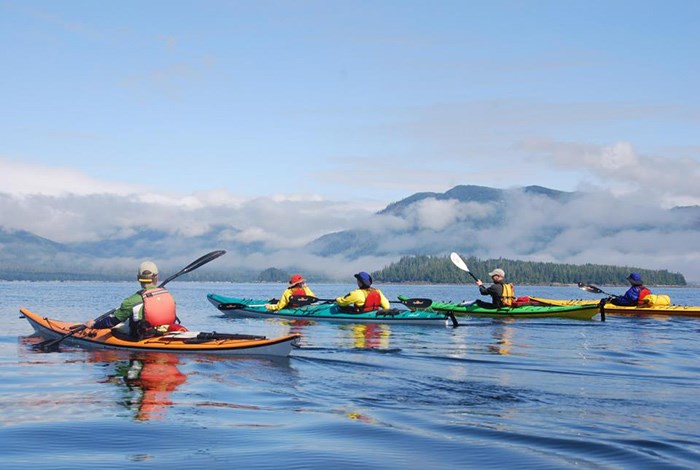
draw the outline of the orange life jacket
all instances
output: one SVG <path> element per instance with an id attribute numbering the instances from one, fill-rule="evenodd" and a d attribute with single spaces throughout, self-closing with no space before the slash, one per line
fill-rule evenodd
<path id="1" fill-rule="evenodd" d="M 162 288 L 156 288 L 142 292 L 144 319 L 149 325 L 156 327 L 163 325 L 169 325 L 176 323 L 176 308 L 174 299 L 166 289 Z"/>

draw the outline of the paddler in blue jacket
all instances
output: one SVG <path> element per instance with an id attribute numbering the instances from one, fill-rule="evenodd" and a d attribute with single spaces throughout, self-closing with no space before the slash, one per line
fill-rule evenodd
<path id="1" fill-rule="evenodd" d="M 637 306 L 644 305 L 644 298 L 652 292 L 649 289 L 643 285 L 642 277 L 639 273 L 633 272 L 626 278 L 631 285 L 631 287 L 625 292 L 624 296 L 614 297 L 608 301 L 611 303 L 618 306 Z"/>
<path id="2" fill-rule="evenodd" d="M 354 275 L 357 281 L 358 289 L 351 291 L 343 297 L 339 297 L 335 299 L 336 304 L 342 308 L 352 307 L 356 313 L 368 312 L 374 310 L 390 308 L 390 303 L 383 293 L 378 289 L 371 287 L 373 281 L 371 275 L 366 272 L 361 272 Z"/>

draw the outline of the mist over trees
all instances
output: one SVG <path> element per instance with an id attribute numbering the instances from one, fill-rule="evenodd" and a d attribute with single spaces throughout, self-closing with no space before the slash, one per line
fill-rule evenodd
<path id="1" fill-rule="evenodd" d="M 627 285 L 626 278 L 631 271 L 640 273 L 646 285 L 686 286 L 685 277 L 679 273 L 672 273 L 666 270 L 652 270 L 633 267 L 590 264 L 579 265 L 524 261 L 501 258 L 482 260 L 472 256 L 465 259 L 470 272 L 487 283 L 491 280 L 487 274 L 495 268 L 502 268 L 506 273 L 506 280 L 517 284 L 538 285 L 589 283 L 607 285 Z M 417 256 L 406 256 L 384 268 L 372 273 L 375 280 L 384 282 L 403 283 L 420 282 L 445 284 L 471 282 L 473 280 L 468 273 L 459 269 L 445 256 L 435 256 L 419 255 Z"/>

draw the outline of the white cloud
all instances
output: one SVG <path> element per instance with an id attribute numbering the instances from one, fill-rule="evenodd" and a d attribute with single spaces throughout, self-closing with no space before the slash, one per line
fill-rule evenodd
<path id="1" fill-rule="evenodd" d="M 97 194 L 114 194 L 125 195 L 146 191 L 142 186 L 112 182 L 90 177 L 82 172 L 72 169 L 31 164 L 20 162 L 6 158 L 0 157 L 0 187 L 4 193 L 16 195 L 28 195 L 35 194 L 54 196 L 58 196 L 70 194 L 82 195 Z"/>
<path id="2" fill-rule="evenodd" d="M 667 208 L 679 205 L 700 205 L 700 187 L 697 183 L 700 178 L 700 161 L 694 158 L 670 156 L 652 156 L 639 154 L 631 143 L 622 141 L 606 146 L 597 146 L 545 141 L 530 141 L 523 144 L 523 148 L 532 153 L 535 158 L 541 158 L 546 162 L 561 169 L 569 169 L 576 167 L 586 170 L 589 174 L 615 194 L 646 203 L 658 204 Z"/>
<path id="3" fill-rule="evenodd" d="M 593 174 L 606 174 L 612 168 L 632 175 L 633 189 L 621 194 L 599 189 L 572 199 L 557 200 L 520 191 L 508 191 L 508 204 L 502 215 L 495 204 L 468 203 L 431 197 L 420 200 L 402 215 L 377 215 L 365 202 L 327 201 L 315 196 L 277 195 L 273 197 L 246 199 L 222 190 L 183 195 L 133 192 L 131 187 L 94 180 L 78 172 L 70 172 L 45 193 L 45 185 L 26 183 L 39 168 L 43 179 L 64 175 L 65 170 L 41 168 L 1 160 L 3 189 L 16 183 L 24 190 L 14 194 L 0 193 L 0 209 L 3 227 L 26 230 L 58 242 L 79 242 L 126 238 L 146 228 L 171 234 L 168 243 L 186 245 L 192 237 L 218 235 L 216 242 L 224 249 L 237 243 L 262 243 L 262 252 L 239 254 L 221 264 L 237 268 L 263 269 L 270 266 L 310 270 L 341 276 L 353 271 L 378 269 L 406 254 L 424 253 L 439 254 L 465 247 L 482 259 L 503 257 L 557 262 L 618 264 L 683 272 L 691 281 L 700 279 L 697 221 L 691 221 L 684 212 L 665 210 L 659 202 L 672 193 L 682 176 L 674 168 L 670 180 L 648 189 L 643 184 L 647 173 L 636 168 L 662 168 L 657 159 L 637 155 L 631 145 L 621 144 L 599 149 L 554 145 L 548 148 L 553 161 L 570 152 L 583 159 Z M 305 252 L 301 247 L 320 236 L 347 229 L 367 230 L 382 256 L 369 255 L 352 260 L 340 255 L 319 257 Z M 691 177 L 698 168 L 690 160 L 685 168 Z M 75 181 L 80 181 L 81 194 L 68 191 Z M 694 190 L 684 193 L 693 202 L 698 192 Z M 504 221 L 495 226 L 490 225 L 494 216 Z"/>

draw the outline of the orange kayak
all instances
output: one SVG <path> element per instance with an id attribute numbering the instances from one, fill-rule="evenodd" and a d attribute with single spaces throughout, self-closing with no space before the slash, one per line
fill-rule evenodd
<path id="1" fill-rule="evenodd" d="M 22 307 L 20 311 L 21 315 L 28 320 L 34 331 L 48 340 L 59 339 L 71 333 L 70 337 L 65 338 L 66 343 L 94 349 L 117 349 L 135 351 L 152 351 L 176 353 L 203 353 L 223 355 L 249 355 L 288 356 L 301 335 L 295 334 L 270 339 L 260 336 L 230 334 L 193 332 L 175 332 L 138 341 L 123 340 L 114 336 L 110 329 L 86 329 L 73 333 L 72 328 L 81 324 L 59 321 L 38 315 Z"/>

